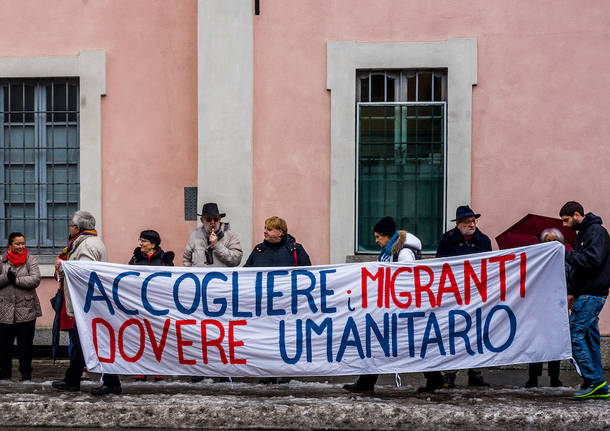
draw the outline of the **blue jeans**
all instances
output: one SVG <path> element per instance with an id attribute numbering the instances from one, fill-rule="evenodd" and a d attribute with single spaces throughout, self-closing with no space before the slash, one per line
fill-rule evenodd
<path id="1" fill-rule="evenodd" d="M 603 371 L 600 350 L 600 335 L 598 323 L 598 316 L 602 309 L 606 300 L 606 296 L 599 296 L 583 295 L 577 298 L 572 308 L 570 319 L 570 327 L 572 350 L 573 356 L 581 372 L 585 384 L 597 384 L 604 381 Z"/>

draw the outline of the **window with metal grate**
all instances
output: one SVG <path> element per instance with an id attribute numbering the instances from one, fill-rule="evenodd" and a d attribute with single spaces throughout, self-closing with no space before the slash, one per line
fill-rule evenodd
<path id="1" fill-rule="evenodd" d="M 390 215 L 395 219 L 398 227 L 410 231 L 421 239 L 424 251 L 434 251 L 439 238 L 443 232 L 445 210 L 447 79 L 447 70 L 362 70 L 357 72 L 356 87 L 357 120 L 356 143 L 357 163 L 356 252 L 378 252 L 372 233 L 372 226 L 383 216 Z"/>
<path id="2" fill-rule="evenodd" d="M 0 166 L 0 193 L 2 197 L 0 204 L 0 240 L 4 245 L 10 232 L 18 231 L 25 235 L 29 251 L 36 254 L 56 254 L 66 244 L 68 236 L 68 224 L 72 215 L 79 207 L 80 186 L 79 161 L 79 78 L 36 79 L 0 79 Z"/>

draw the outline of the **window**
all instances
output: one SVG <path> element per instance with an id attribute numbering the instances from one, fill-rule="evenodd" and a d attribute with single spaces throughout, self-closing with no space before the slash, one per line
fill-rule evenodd
<path id="1" fill-rule="evenodd" d="M 357 127 L 356 146 L 357 160 L 356 251 L 361 252 L 379 251 L 372 235 L 372 227 L 382 216 L 389 215 L 395 218 L 398 228 L 409 230 L 421 239 L 424 251 L 434 251 L 444 229 L 445 199 L 446 148 L 447 70 L 359 70 L 356 77 Z"/>
<path id="2" fill-rule="evenodd" d="M 79 207 L 80 184 L 79 123 L 79 78 L 56 78 L 52 79 L 0 79 L 0 163 L 2 167 L 0 177 L 2 201 L 0 201 L 0 242 L 5 243 L 10 232 L 19 231 L 25 234 L 29 251 L 36 254 L 56 254 L 66 244 L 68 235 L 68 223 L 72 215 Z"/>

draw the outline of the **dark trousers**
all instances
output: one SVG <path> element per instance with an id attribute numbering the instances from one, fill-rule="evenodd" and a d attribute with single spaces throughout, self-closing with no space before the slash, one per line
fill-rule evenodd
<path id="1" fill-rule="evenodd" d="M 529 378 L 536 378 L 542 376 L 543 366 L 543 362 L 539 363 L 533 363 L 529 364 Z M 548 375 L 552 378 L 558 378 L 560 373 L 560 361 L 549 361 L 548 364 Z"/>
<path id="2" fill-rule="evenodd" d="M 15 339 L 17 339 L 19 365 L 19 370 L 22 376 L 31 374 L 32 370 L 31 364 L 32 360 L 32 348 L 35 331 L 35 325 L 36 319 L 31 321 L 9 324 L 0 324 L 0 378 L 10 378 L 12 374 L 12 352 Z"/>
<path id="3" fill-rule="evenodd" d="M 423 372 L 425 378 L 433 382 L 443 382 L 443 376 L 442 372 L 438 371 L 434 371 L 430 372 Z M 468 369 L 468 377 L 476 377 L 481 375 L 480 371 L 476 369 Z M 451 374 L 455 376 L 458 371 L 447 371 L 446 374 Z"/>
<path id="4" fill-rule="evenodd" d="M 76 326 L 70 330 L 72 332 L 73 346 L 70 357 L 70 364 L 65 374 L 64 382 L 71 386 L 80 387 L 80 380 L 86 364 L 85 362 L 80 340 Z M 103 374 L 103 384 L 112 387 L 121 385 L 118 375 L 113 374 Z"/>
<path id="5" fill-rule="evenodd" d="M 443 383 L 443 376 L 441 372 L 439 371 L 434 371 L 430 372 L 424 372 L 423 374 L 427 381 L 438 383 L 439 382 Z"/>
<path id="6" fill-rule="evenodd" d="M 369 374 L 365 375 L 360 375 L 356 383 L 363 387 L 364 388 L 369 389 L 373 389 L 375 385 L 378 378 L 378 374 Z"/>

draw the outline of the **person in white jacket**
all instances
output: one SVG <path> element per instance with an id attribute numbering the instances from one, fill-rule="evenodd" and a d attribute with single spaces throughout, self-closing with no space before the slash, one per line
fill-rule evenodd
<path id="1" fill-rule="evenodd" d="M 421 251 L 422 247 L 420 239 L 414 235 L 404 230 L 397 230 L 394 220 L 391 217 L 387 216 L 379 220 L 374 226 L 373 231 L 375 241 L 381 249 L 379 254 L 377 260 L 383 262 L 394 262 L 401 263 L 413 261 L 421 258 Z M 378 378 L 378 374 L 369 374 L 367 375 L 361 375 L 355 383 L 343 385 L 343 389 L 351 392 L 372 393 L 374 390 L 374 386 Z"/>

